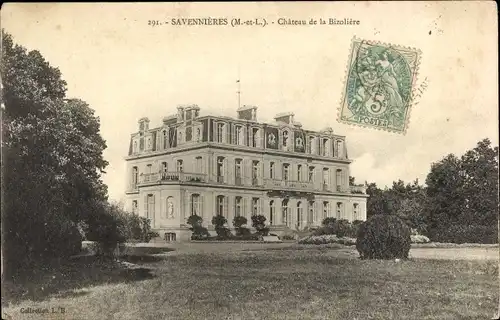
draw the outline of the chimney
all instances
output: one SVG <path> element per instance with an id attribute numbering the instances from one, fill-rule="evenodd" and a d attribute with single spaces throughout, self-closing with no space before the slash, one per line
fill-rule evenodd
<path id="1" fill-rule="evenodd" d="M 237 109 L 238 116 L 237 118 L 242 120 L 257 121 L 257 117 L 256 113 L 257 107 L 255 106 L 251 106 L 245 105 Z"/>
<path id="2" fill-rule="evenodd" d="M 294 113 L 288 112 L 284 113 L 277 114 L 274 118 L 276 122 L 279 122 L 289 124 L 293 124 L 294 122 Z"/>

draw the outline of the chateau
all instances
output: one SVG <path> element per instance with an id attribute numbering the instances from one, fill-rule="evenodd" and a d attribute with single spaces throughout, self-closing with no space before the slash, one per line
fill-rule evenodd
<path id="1" fill-rule="evenodd" d="M 320 226 L 323 219 L 327 217 L 351 220 L 366 220 L 366 196 L 364 186 L 352 186 L 349 182 L 349 163 L 345 137 L 334 133 L 331 127 L 321 131 L 304 130 L 291 113 L 276 114 L 275 123 L 262 123 L 257 121 L 257 106 L 244 106 L 238 109 L 236 118 L 200 115 L 200 108 L 195 105 L 177 107 L 177 114 L 165 117 L 160 127 L 150 129 L 148 117 L 139 120 L 138 132 L 132 133 L 127 161 L 127 172 L 126 209 L 150 219 L 152 227 L 167 241 L 189 240 L 191 233 L 186 222 L 189 215 L 200 215 L 209 231 L 214 231 L 211 221 L 213 216 L 220 214 L 226 217 L 231 228 L 234 216 L 247 216 L 250 228 L 252 215 L 263 214 L 266 218 L 272 233 L 279 234 L 286 229 L 302 229 L 306 227 Z"/>

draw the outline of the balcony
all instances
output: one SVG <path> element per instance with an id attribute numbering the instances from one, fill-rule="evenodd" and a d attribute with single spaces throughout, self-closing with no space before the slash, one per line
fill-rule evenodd
<path id="1" fill-rule="evenodd" d="M 350 188 L 350 193 L 355 194 L 366 194 L 366 189 L 365 185 L 361 184 L 359 185 L 351 185 Z"/>
<path id="2" fill-rule="evenodd" d="M 204 174 L 195 173 L 175 172 L 160 172 L 162 173 L 157 173 L 143 174 L 141 177 L 141 184 L 146 184 L 166 182 L 206 182 L 206 175 Z"/>
<path id="3" fill-rule="evenodd" d="M 272 179 L 266 179 L 265 182 L 265 187 L 270 188 L 277 189 L 275 188 L 291 189 L 312 190 L 314 189 L 313 184 L 312 182 L 302 181 L 282 180 Z"/>

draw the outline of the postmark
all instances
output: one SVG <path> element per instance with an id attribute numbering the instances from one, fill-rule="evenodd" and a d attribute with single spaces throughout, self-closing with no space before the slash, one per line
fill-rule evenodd
<path id="1" fill-rule="evenodd" d="M 352 41 L 346 74 L 342 99 L 337 120 L 343 123 L 378 129 L 396 133 L 405 134 L 408 127 L 414 87 L 416 83 L 421 55 L 421 51 L 417 49 L 373 41 L 359 39 L 355 37 Z"/>

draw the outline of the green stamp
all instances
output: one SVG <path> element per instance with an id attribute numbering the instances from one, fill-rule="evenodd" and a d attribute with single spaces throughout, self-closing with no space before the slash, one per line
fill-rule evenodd
<path id="1" fill-rule="evenodd" d="M 421 51 L 416 49 L 353 38 L 351 47 L 345 83 L 338 121 L 344 123 L 405 134 L 408 126 L 410 109 L 421 55 Z"/>

